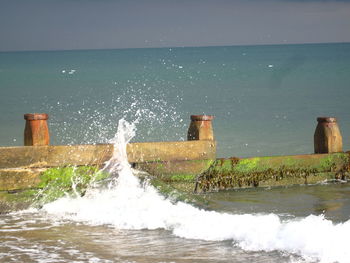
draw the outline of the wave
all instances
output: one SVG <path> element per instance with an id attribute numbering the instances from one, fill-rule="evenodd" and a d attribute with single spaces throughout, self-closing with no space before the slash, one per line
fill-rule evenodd
<path id="1" fill-rule="evenodd" d="M 149 184 L 140 182 L 127 162 L 125 147 L 135 133 L 135 127 L 124 120 L 120 120 L 117 135 L 114 140 L 118 145 L 120 154 L 111 159 L 108 165 L 112 178 L 109 185 L 101 188 L 91 187 L 84 197 L 71 198 L 66 197 L 45 205 L 42 209 L 51 215 L 63 218 L 95 225 L 111 225 L 119 229 L 164 229 L 170 231 L 176 236 L 188 239 L 198 239 L 215 241 L 232 240 L 232 245 L 251 251 L 272 251 L 276 250 L 299 255 L 308 260 L 324 262 L 350 262 L 350 252 L 347 247 L 350 234 L 350 220 L 343 223 L 335 224 L 321 216 L 310 216 L 303 218 L 296 218 L 292 220 L 282 220 L 277 214 L 244 214 L 240 215 L 203 210 L 182 202 L 175 203 L 159 194 L 157 190 Z"/>

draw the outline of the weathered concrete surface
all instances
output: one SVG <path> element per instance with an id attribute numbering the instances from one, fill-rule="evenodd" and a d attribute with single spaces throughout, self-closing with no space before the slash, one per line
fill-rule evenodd
<path id="1" fill-rule="evenodd" d="M 152 175 L 150 180 L 161 189 L 172 195 L 176 192 L 184 193 L 203 192 L 242 187 L 273 186 L 297 184 L 314 183 L 329 179 L 348 179 L 350 175 L 350 158 L 349 153 L 321 154 L 287 156 L 244 158 L 215 159 L 216 145 L 214 141 L 204 140 L 202 141 L 167 142 L 132 143 L 127 146 L 128 160 L 136 168 L 148 172 Z M 82 193 L 91 177 L 104 178 L 95 173 L 105 162 L 111 158 L 115 149 L 111 144 L 94 145 L 48 146 L 0 147 L 0 213 L 24 207 L 32 202 L 33 198 L 37 198 L 43 190 L 51 192 L 47 196 L 55 197 L 71 188 L 72 178 L 78 176 L 83 182 L 78 186 Z M 72 166 L 78 166 L 79 172 L 72 172 Z"/>
<path id="2" fill-rule="evenodd" d="M 22 174 L 27 173 L 21 178 L 18 176 L 14 176 L 10 173 L 15 169 L 9 169 L 10 172 L 8 178 L 4 177 L 4 179 L 8 179 L 7 183 L 11 189 L 4 191 L 0 191 L 0 213 L 3 213 L 19 209 L 23 209 L 31 205 L 36 207 L 40 207 L 46 203 L 53 201 L 67 194 L 78 195 L 76 194 L 83 195 L 91 182 L 100 182 L 109 177 L 108 173 L 101 171 L 97 167 L 89 166 L 85 166 L 54 168 L 35 168 L 41 171 L 39 176 L 37 176 L 38 173 L 32 171 L 32 169 L 20 169 Z M 12 181 L 15 179 L 19 179 L 21 181 Z M 26 181 L 22 181 L 25 177 Z"/>
<path id="3" fill-rule="evenodd" d="M 136 163 L 158 161 L 172 161 L 193 160 L 216 159 L 216 145 L 215 141 L 205 140 L 198 140 L 196 141 L 165 142 L 155 142 L 135 143 L 131 143 L 127 145 L 128 162 L 132 163 Z"/>
<path id="4" fill-rule="evenodd" d="M 113 145 L 104 144 L 106 145 L 84 145 L 62 146 L 34 146 L 12 147 L 0 147 L 0 169 L 5 168 L 34 167 L 49 167 L 73 165 L 91 165 L 100 163 L 100 164 L 109 159 L 112 155 L 113 149 Z"/>
<path id="5" fill-rule="evenodd" d="M 275 186 L 299 184 L 310 184 L 323 181 L 327 179 L 347 179 L 350 175 L 350 158 L 349 153 L 335 153 L 333 154 L 321 154 L 271 157 L 261 157 L 238 159 L 240 158 L 219 159 L 207 170 L 197 178 L 196 187 L 196 192 L 202 192 L 233 188 L 265 186 Z"/>
<path id="6" fill-rule="evenodd" d="M 202 173 L 206 171 L 215 161 L 215 159 L 210 159 L 206 160 L 197 160 L 177 161 L 173 161 L 138 163 L 134 166 L 139 170 L 145 171 L 151 175 L 159 181 L 161 181 L 166 184 L 170 187 L 181 192 L 189 193 L 193 193 L 195 186 L 197 176 Z"/>
<path id="7" fill-rule="evenodd" d="M 40 174 L 46 170 L 46 168 L 27 168 L 23 169 L 14 168 L 10 169 L 0 169 L 0 191 L 10 191 L 22 189 L 29 189 L 37 186 L 40 182 L 39 174 Z"/>
<path id="8" fill-rule="evenodd" d="M 71 165 L 100 165 L 112 157 L 114 148 L 112 144 L 99 144 L 97 145 L 82 145 L 60 146 L 35 146 L 13 147 L 0 147 L 0 169 L 16 168 L 21 167 L 55 167 Z M 156 161 L 194 160 L 205 159 L 215 159 L 216 147 L 215 142 L 211 141 L 184 141 L 182 142 L 162 142 L 132 143 L 127 145 L 128 162 L 133 163 Z"/>
<path id="9" fill-rule="evenodd" d="M 23 190 L 25 191 L 12 192 L 4 191 L 0 191 L 0 214 L 8 213 L 12 211 L 21 210 L 28 208 L 33 202 L 35 197 L 35 191 L 31 190 Z"/>
<path id="10" fill-rule="evenodd" d="M 193 160 L 171 161 L 145 162 L 146 163 L 136 163 L 134 167 L 139 170 L 145 171 L 152 175 L 153 175 L 164 181 L 173 181 L 184 180 L 185 176 L 195 179 L 197 175 L 207 170 L 210 166 L 216 159 L 205 159 L 203 160 Z"/>
<path id="11" fill-rule="evenodd" d="M 36 146 L 14 147 L 0 147 L 0 191 L 9 190 L 16 190 L 27 189 L 35 186 L 39 181 L 39 175 L 43 170 L 38 168 L 75 166 L 100 166 L 112 157 L 114 149 L 113 145 L 109 144 L 101 144 L 99 145 L 83 145 L 61 146 Z M 194 165 L 185 165 L 186 161 L 195 160 L 215 160 L 216 146 L 214 141 L 185 141 L 181 142 L 164 142 L 132 143 L 127 145 L 128 161 L 135 165 L 140 163 L 140 168 L 153 173 L 157 167 L 173 167 L 170 169 L 161 169 L 161 173 L 167 173 L 176 174 L 183 173 L 195 175 L 200 173 L 207 167 L 206 163 L 198 162 Z M 175 165 L 176 162 L 182 162 L 182 165 Z"/>

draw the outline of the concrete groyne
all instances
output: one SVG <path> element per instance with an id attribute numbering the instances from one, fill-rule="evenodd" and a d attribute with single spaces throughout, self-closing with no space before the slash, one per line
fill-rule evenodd
<path id="1" fill-rule="evenodd" d="M 187 135 L 188 141 L 168 142 L 154 142 L 132 143 L 127 145 L 128 162 L 134 167 L 142 171 L 148 172 L 155 186 L 162 191 L 176 191 L 188 193 L 199 193 L 236 188 L 281 186 L 296 184 L 312 184 L 326 180 L 347 180 L 350 176 L 350 157 L 349 153 L 342 152 L 342 137 L 336 119 L 327 117 L 318 118 L 318 124 L 315 131 L 314 140 L 315 154 L 303 155 L 264 157 L 242 158 L 234 157 L 223 159 L 216 159 L 216 144 L 212 124 L 213 116 L 203 115 L 192 115 Z M 52 200 L 72 190 L 72 180 L 79 180 L 78 189 L 82 195 L 92 180 L 102 180 L 109 175 L 98 173 L 99 169 L 110 159 L 116 150 L 112 144 L 79 145 L 49 145 L 50 137 L 47 121 L 48 114 L 25 114 L 24 146 L 12 147 L 0 147 L 0 213 L 23 208 L 46 195 L 46 201 Z"/>
<path id="2" fill-rule="evenodd" d="M 263 157 L 217 159 L 210 167 L 196 178 L 195 192 L 201 193 L 202 192 L 213 191 L 236 188 L 259 187 L 266 187 L 309 184 L 313 184 L 329 180 L 339 180 L 344 181 L 350 179 L 350 152 L 345 153 L 314 154 L 304 155 L 280 156 Z"/>

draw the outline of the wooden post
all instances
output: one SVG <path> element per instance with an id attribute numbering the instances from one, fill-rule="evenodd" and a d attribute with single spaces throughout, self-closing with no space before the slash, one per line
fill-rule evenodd
<path id="1" fill-rule="evenodd" d="M 318 124 L 315 131 L 314 136 L 314 149 L 315 153 L 329 153 L 342 152 L 342 138 L 341 133 L 339 127 L 337 123 L 337 119 L 333 117 L 317 117 Z"/>
<path id="2" fill-rule="evenodd" d="M 187 139 L 190 140 L 214 140 L 214 136 L 213 132 L 212 123 L 214 116 L 208 115 L 191 115 L 191 122 L 188 130 L 188 134 Z"/>
<path id="3" fill-rule="evenodd" d="M 24 118 L 26 121 L 24 133 L 24 145 L 27 146 L 36 146 L 49 145 L 49 132 L 47 123 L 48 115 L 49 114 L 44 114 L 35 113 L 31 114 L 24 114 Z"/>

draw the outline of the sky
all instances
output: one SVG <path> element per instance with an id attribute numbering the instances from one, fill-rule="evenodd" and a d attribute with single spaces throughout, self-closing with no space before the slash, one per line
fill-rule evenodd
<path id="1" fill-rule="evenodd" d="M 92 49 L 162 47 L 237 45 L 279 44 L 342 42 L 350 42 L 350 0 L 191 0 L 0 0 L 0 51 Z"/>

